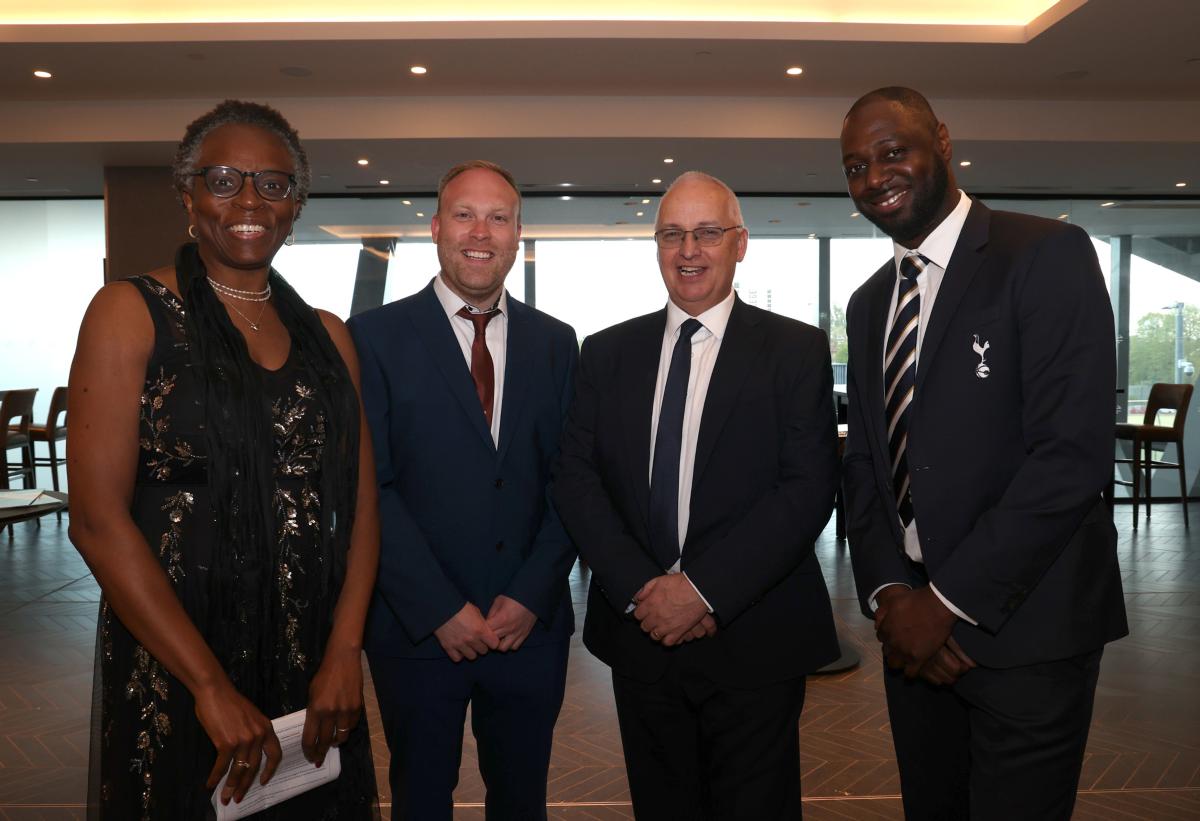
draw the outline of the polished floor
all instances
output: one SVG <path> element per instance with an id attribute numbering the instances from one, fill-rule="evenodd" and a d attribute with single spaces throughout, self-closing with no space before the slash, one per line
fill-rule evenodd
<path id="1" fill-rule="evenodd" d="M 1200 526 L 1189 534 L 1183 527 L 1178 504 L 1155 507 L 1152 522 L 1132 531 L 1129 507 L 1117 508 L 1121 560 L 1132 636 L 1109 647 L 1104 658 L 1075 819 L 1200 819 Z M 87 730 L 98 589 L 66 537 L 66 525 L 50 517 L 41 524 L 17 524 L 12 541 L 0 531 L 0 819 L 82 819 L 87 765 Z M 857 613 L 847 549 L 834 539 L 832 524 L 817 544 L 845 644 L 860 653 L 864 662 L 850 672 L 812 678 L 801 723 L 802 773 L 807 819 L 900 819 L 896 770 L 881 689 L 879 656 L 870 624 Z M 580 646 L 577 635 L 570 662 L 567 696 L 558 725 L 549 786 L 550 816 L 556 819 L 632 819 L 607 671 Z M 468 733 L 454 818 L 483 819 L 483 793 Z M 375 748 L 381 786 L 386 784 L 387 746 L 377 730 Z M 580 615 L 586 576 L 578 567 L 571 578 Z M 379 728 L 372 691 L 368 691 L 371 726 Z M 390 808 L 386 786 L 381 797 L 385 818 Z M 1192 519 L 1200 515 L 1200 505 L 1192 505 Z"/>

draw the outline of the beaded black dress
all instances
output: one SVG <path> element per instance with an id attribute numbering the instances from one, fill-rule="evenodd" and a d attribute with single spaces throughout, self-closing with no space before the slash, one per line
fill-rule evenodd
<path id="1" fill-rule="evenodd" d="M 295 343 L 287 361 L 278 371 L 262 371 L 263 395 L 268 403 L 273 443 L 273 511 L 275 526 L 267 569 L 255 583 L 266 587 L 260 603 L 248 602 L 240 609 L 247 627 L 261 632 L 230 659 L 218 657 L 236 685 L 270 719 L 306 707 L 309 683 L 317 671 L 331 624 L 314 624 L 305 611 L 313 605 L 314 580 L 331 572 L 332 558 L 322 554 L 320 476 L 327 422 L 305 381 Z M 98 620 L 88 818 L 114 821 L 207 819 L 213 815 L 206 783 L 216 752 L 196 717 L 191 693 L 136 642 L 103 599 Z M 209 606 L 219 544 L 208 490 L 201 393 L 192 372 L 181 301 L 153 278 L 130 279 L 146 301 L 155 325 L 155 342 L 140 400 L 139 460 L 131 516 L 157 556 L 186 611 L 203 633 L 214 617 Z M 251 817 L 265 820 L 378 819 L 375 778 L 369 735 L 364 715 L 341 747 L 342 771 L 339 779 Z"/>

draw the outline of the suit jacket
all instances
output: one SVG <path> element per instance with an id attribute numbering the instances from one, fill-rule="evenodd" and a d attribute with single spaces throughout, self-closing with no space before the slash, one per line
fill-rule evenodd
<path id="1" fill-rule="evenodd" d="M 715 636 L 666 649 L 643 633 L 627 607 L 643 583 L 664 573 L 649 549 L 648 523 L 651 417 L 666 314 L 665 309 L 590 335 L 582 347 L 580 374 L 553 485 L 553 495 L 563 520 L 593 573 L 583 641 L 596 656 L 622 674 L 652 682 L 663 675 L 670 653 L 699 667 L 719 683 L 753 685 L 780 681 L 807 673 L 839 656 L 829 599 L 812 544 L 829 518 L 836 484 L 836 439 L 829 350 L 825 335 L 816 329 L 736 301 L 715 363 L 698 433 L 688 527 L 680 566 L 713 607 L 719 629 Z"/>
<path id="2" fill-rule="evenodd" d="M 486 615 L 496 596 L 504 593 L 530 609 L 539 619 L 525 644 L 535 645 L 573 633 L 573 617 L 566 581 L 575 553 L 545 492 L 570 399 L 579 351 L 572 328 L 509 297 L 506 363 L 498 449 L 492 439 L 463 353 L 431 284 L 417 294 L 353 317 L 348 323 L 361 361 L 363 400 L 373 439 L 379 489 L 382 536 L 378 579 L 366 629 L 366 650 L 401 657 L 445 657 L 433 631 L 471 601 Z"/>
<path id="3" fill-rule="evenodd" d="M 992 210 L 974 201 L 943 278 L 922 341 L 906 444 L 914 509 L 927 576 L 951 603 L 980 623 L 958 622 L 953 635 L 974 660 L 992 667 L 1008 667 L 1064 658 L 1095 649 L 1127 632 L 1111 515 L 1100 497 L 1112 474 L 1115 349 L 1113 316 L 1094 250 L 1083 229 L 1057 221 Z M 882 373 L 884 331 L 895 282 L 894 262 L 889 261 L 853 294 L 847 309 L 849 348 L 849 431 L 844 462 L 847 527 L 857 588 L 865 615 L 871 615 L 867 597 L 886 582 L 924 583 L 905 556 L 891 480 Z M 987 345 L 983 370 L 974 344 Z"/>

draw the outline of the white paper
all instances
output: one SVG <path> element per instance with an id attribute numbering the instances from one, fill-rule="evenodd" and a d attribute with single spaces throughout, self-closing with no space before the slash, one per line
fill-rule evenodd
<path id="1" fill-rule="evenodd" d="M 28 507 L 34 505 L 43 495 L 43 491 L 36 489 L 19 489 L 17 490 L 6 490 L 0 493 L 0 508 Z M 57 500 L 47 497 L 44 503 L 51 503 Z"/>
<path id="2" fill-rule="evenodd" d="M 340 774 L 340 750 L 336 747 L 330 747 L 321 766 L 316 767 L 304 757 L 301 743 L 306 714 L 305 709 L 272 720 L 272 724 L 282 749 L 282 760 L 271 780 L 265 785 L 258 783 L 259 773 L 240 803 L 222 804 L 220 798 L 228 777 L 228 771 L 214 791 L 211 800 L 216 812 L 216 821 L 234 821 L 283 802 L 295 796 L 336 779 Z"/>

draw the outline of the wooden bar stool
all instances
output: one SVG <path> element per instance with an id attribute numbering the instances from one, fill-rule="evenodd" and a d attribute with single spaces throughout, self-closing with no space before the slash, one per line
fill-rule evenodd
<path id="1" fill-rule="evenodd" d="M 1179 473 L 1180 495 L 1183 507 L 1184 525 L 1188 528 L 1188 497 L 1186 484 L 1184 458 L 1184 429 L 1193 389 L 1191 384 L 1156 383 L 1151 388 L 1143 424 L 1117 423 L 1116 428 L 1116 440 L 1132 442 L 1132 458 L 1116 458 L 1116 464 L 1131 464 L 1131 480 L 1114 478 L 1113 483 L 1132 487 L 1133 513 L 1133 527 L 1137 529 L 1141 479 L 1144 470 L 1146 518 L 1151 518 L 1151 475 L 1154 468 L 1177 469 Z M 1175 444 L 1178 455 L 1178 463 L 1153 458 L 1153 443 Z M 1160 410 L 1175 410 L 1172 426 L 1155 425 Z"/>
<path id="2" fill-rule="evenodd" d="M 38 389 L 7 390 L 0 402 L 0 453 L 4 463 L 4 469 L 0 474 L 0 489 L 8 489 L 12 478 L 21 477 L 25 488 L 36 487 L 34 462 L 30 431 L 33 415 L 33 403 Z M 20 460 L 11 464 L 8 460 L 8 452 L 13 449 L 20 449 Z"/>
<path id="3" fill-rule="evenodd" d="M 50 470 L 53 490 L 60 491 L 58 466 L 65 463 L 65 457 L 59 454 L 58 442 L 65 442 L 67 435 L 67 425 L 66 414 L 68 394 L 67 386 L 55 388 L 52 396 L 45 424 L 34 424 L 29 427 L 29 434 L 32 442 L 34 467 L 46 467 Z M 47 443 L 48 455 L 44 457 L 38 455 L 36 447 L 39 442 Z M 61 522 L 61 511 L 57 511 L 56 516 Z"/>

